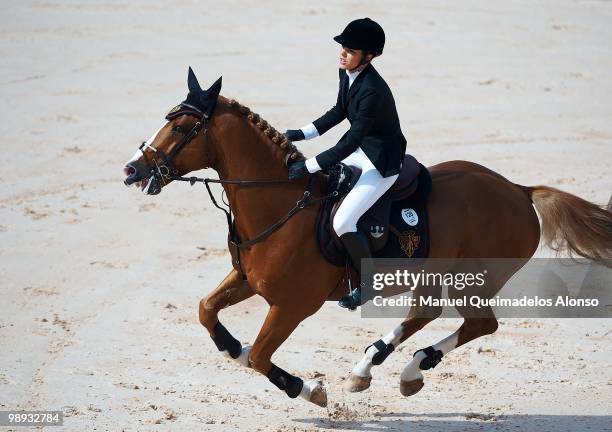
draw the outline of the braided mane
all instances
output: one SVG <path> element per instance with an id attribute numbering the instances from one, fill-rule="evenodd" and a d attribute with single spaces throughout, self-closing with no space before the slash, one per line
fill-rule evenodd
<path id="1" fill-rule="evenodd" d="M 240 103 L 234 99 L 229 99 L 219 96 L 227 101 L 227 106 L 240 116 L 245 117 L 253 124 L 262 131 L 265 136 L 273 143 L 277 145 L 285 151 L 286 160 L 293 159 L 304 158 L 304 156 L 291 141 L 288 140 L 286 136 L 278 131 L 258 114 L 254 112 L 248 107 Z"/>

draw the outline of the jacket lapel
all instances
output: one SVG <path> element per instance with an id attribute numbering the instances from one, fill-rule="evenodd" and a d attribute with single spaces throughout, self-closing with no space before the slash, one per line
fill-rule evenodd
<path id="1" fill-rule="evenodd" d="M 358 91 L 361 85 L 361 72 L 359 75 L 352 84 L 349 90 L 348 95 L 348 100 L 350 100 Z"/>
<path id="2" fill-rule="evenodd" d="M 344 106 L 345 110 L 348 104 L 348 83 L 349 79 L 347 75 L 343 71 L 342 82 L 341 93 L 343 108 Z"/>
<path id="3" fill-rule="evenodd" d="M 370 63 L 364 70 L 360 72 L 358 76 L 356 77 L 349 90 L 348 97 L 349 100 L 357 93 L 360 87 L 365 75 L 368 73 L 373 66 Z M 347 86 L 348 84 L 348 75 L 346 78 L 347 82 Z"/>

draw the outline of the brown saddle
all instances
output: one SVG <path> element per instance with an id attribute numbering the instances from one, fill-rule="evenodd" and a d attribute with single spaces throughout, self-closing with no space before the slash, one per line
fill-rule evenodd
<path id="1" fill-rule="evenodd" d="M 390 189 L 391 197 L 393 201 L 406 198 L 414 193 L 417 189 L 419 182 L 418 182 L 421 165 L 413 156 L 406 154 L 403 162 L 399 176 Z"/>

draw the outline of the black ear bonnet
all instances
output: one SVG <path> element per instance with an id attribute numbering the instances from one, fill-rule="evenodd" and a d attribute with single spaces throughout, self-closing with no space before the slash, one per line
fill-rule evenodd
<path id="1" fill-rule="evenodd" d="M 189 66 L 188 79 L 188 84 L 189 92 L 185 100 L 178 105 L 171 109 L 165 118 L 169 120 L 185 114 L 207 119 L 211 116 L 216 105 L 222 84 L 222 77 L 220 77 L 206 90 L 202 90 L 192 69 Z"/>

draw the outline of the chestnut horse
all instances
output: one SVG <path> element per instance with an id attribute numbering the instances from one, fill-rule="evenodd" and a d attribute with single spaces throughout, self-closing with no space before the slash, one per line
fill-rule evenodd
<path id="1" fill-rule="evenodd" d="M 243 365 L 261 373 L 292 398 L 299 396 L 320 406 L 327 406 L 327 396 L 322 381 L 305 382 L 272 363 L 270 358 L 302 321 L 319 310 L 326 300 L 338 300 L 345 292 L 339 282 L 345 270 L 329 264 L 318 251 L 314 231 L 319 202 L 305 206 L 260 239 L 260 234 L 286 216 L 301 198 L 309 181 L 313 198 L 325 195 L 327 177 L 320 173 L 304 179 L 287 181 L 287 163 L 304 156 L 285 137 L 249 108 L 219 95 L 221 84 L 220 78 L 207 90 L 202 90 L 193 72 L 189 68 L 187 99 L 169 113 L 166 122 L 139 150 L 124 168 L 126 184 L 139 184 L 146 194 L 158 194 L 165 185 L 192 171 L 210 167 L 216 171 L 235 217 L 234 227 L 237 238 L 246 243 L 237 247 L 230 241 L 233 258 L 239 248 L 240 263 L 232 260 L 234 268 L 225 278 L 199 305 L 199 318 L 219 350 Z M 612 255 L 612 214 L 607 210 L 568 193 L 546 186 L 521 187 L 479 164 L 463 161 L 449 161 L 429 167 L 434 185 L 428 201 L 431 232 L 429 257 L 435 258 L 474 257 L 531 258 L 542 236 L 544 243 L 557 251 L 564 250 L 602 263 Z M 421 371 L 433 367 L 450 351 L 476 338 L 496 332 L 499 323 L 490 308 L 456 307 L 464 319 L 459 329 L 445 339 L 416 353 L 401 373 L 400 390 L 403 395 L 415 394 L 424 385 Z M 372 366 L 380 363 L 402 342 L 440 315 L 441 307 L 411 307 L 407 317 L 398 327 L 368 348 L 349 376 L 347 386 L 350 391 L 362 391 L 370 386 Z M 269 311 L 253 345 L 243 347 L 218 320 L 219 311 L 255 295 L 261 295 L 269 305 Z M 489 295 L 493 296 L 519 268 L 513 268 L 498 279 Z M 542 232 L 534 206 L 542 218 Z"/>

